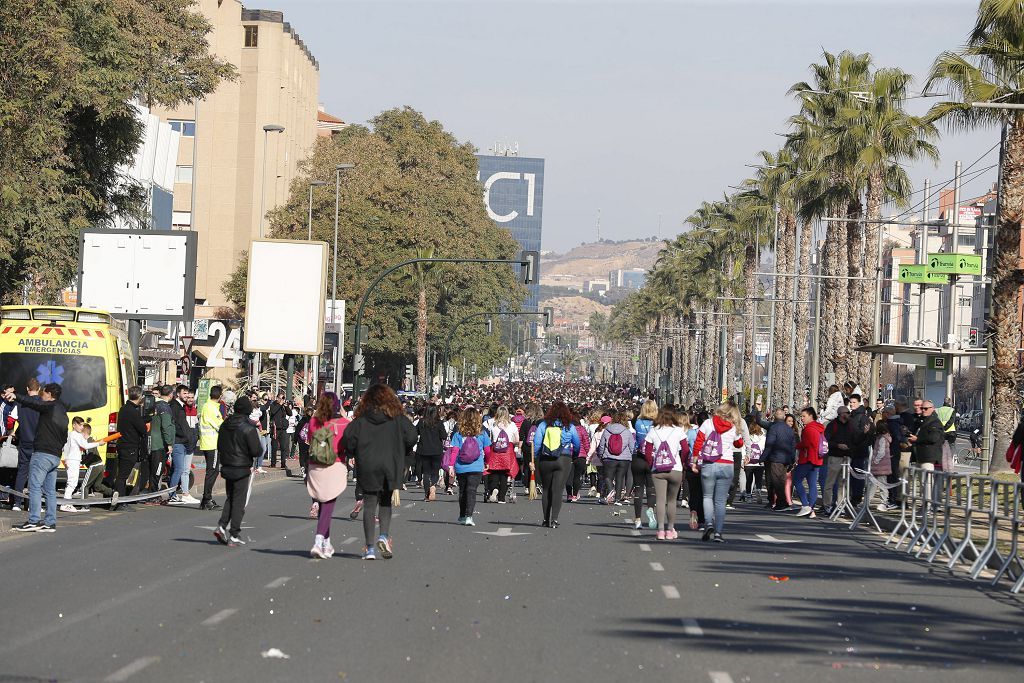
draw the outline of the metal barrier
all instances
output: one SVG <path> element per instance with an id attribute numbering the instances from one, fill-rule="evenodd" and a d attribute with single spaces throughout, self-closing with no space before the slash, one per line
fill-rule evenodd
<path id="1" fill-rule="evenodd" d="M 1024 522 L 1024 483 L 997 479 L 988 476 L 947 472 L 911 467 L 900 484 L 903 494 L 899 519 L 884 544 L 931 563 L 944 554 L 948 570 L 963 565 L 971 579 L 978 580 L 986 567 L 994 572 L 989 584 L 996 586 L 1004 578 L 1011 582 L 1010 592 L 1017 594 L 1024 588 L 1024 560 L 1021 556 L 1021 527 Z M 869 474 L 856 468 L 844 472 L 844 479 L 852 476 L 865 479 L 865 496 L 853 518 L 850 529 L 856 529 L 866 518 L 879 530 L 878 521 L 869 509 L 877 486 L 887 486 Z M 985 540 L 980 549 L 974 540 L 976 534 Z"/>

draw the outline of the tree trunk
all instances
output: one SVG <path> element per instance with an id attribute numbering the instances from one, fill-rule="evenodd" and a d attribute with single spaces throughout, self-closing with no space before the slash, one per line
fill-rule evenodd
<path id="1" fill-rule="evenodd" d="M 847 303 L 842 312 L 842 328 L 837 341 L 842 358 L 840 374 L 837 378 L 840 383 L 849 379 L 859 382 L 864 380 L 859 375 L 859 354 L 853 351 L 855 344 L 856 330 L 859 325 L 863 299 L 865 282 L 861 280 L 845 280 Z M 855 222 L 847 222 L 846 247 L 846 259 L 847 271 L 843 274 L 852 277 L 863 277 L 864 233 L 864 224 L 858 220 Z M 862 206 L 859 200 L 848 203 L 846 217 L 851 219 L 862 219 Z"/>
<path id="2" fill-rule="evenodd" d="M 429 393 L 427 386 L 427 374 L 426 360 L 427 338 L 427 292 L 425 287 L 420 287 L 419 292 L 417 311 L 417 341 L 416 345 L 417 363 L 417 391 Z"/>
<path id="3" fill-rule="evenodd" d="M 746 314 L 745 325 L 743 361 L 740 386 L 746 386 L 751 374 L 746 364 L 756 365 L 755 349 L 757 321 L 756 314 L 758 310 L 757 302 L 753 298 L 758 296 L 757 279 L 756 273 L 758 269 L 757 248 L 752 244 L 748 244 L 745 249 L 745 287 L 746 293 L 745 310 Z M 750 385 L 745 393 L 752 405 L 754 386 Z"/>
<path id="4" fill-rule="evenodd" d="M 717 385 L 718 353 L 718 341 L 716 323 L 716 318 L 721 317 L 710 314 L 717 309 L 713 306 L 711 311 L 704 311 L 704 352 L 703 381 L 702 394 L 706 403 L 710 406 L 715 396 L 715 389 Z"/>
<path id="5" fill-rule="evenodd" d="M 999 206 L 993 258 L 990 267 L 992 282 L 992 309 L 987 332 L 992 335 L 993 365 L 990 371 L 993 388 L 992 413 L 992 426 L 995 439 L 990 465 L 991 472 L 1005 471 L 1009 468 L 1004 456 L 1016 425 L 1019 396 L 1020 369 L 1018 351 L 1021 340 L 1021 331 L 1018 305 L 1022 281 L 1020 252 L 1021 222 L 1024 215 L 1024 115 L 1018 114 L 1013 115 L 1004 145 L 999 194 Z"/>
<path id="6" fill-rule="evenodd" d="M 778 278 L 775 290 L 776 308 L 775 342 L 773 346 L 773 391 L 775 395 L 768 402 L 768 406 L 780 406 L 788 400 L 789 370 L 790 349 L 793 342 L 792 305 L 789 300 L 792 294 L 792 278 L 783 276 Z M 781 212 L 780 217 L 779 258 L 779 273 L 794 273 L 796 245 L 796 218 L 789 212 Z"/>
<path id="7" fill-rule="evenodd" d="M 884 188 L 881 170 L 873 170 L 868 177 L 866 194 L 865 255 L 864 273 L 871 277 L 876 277 L 880 251 L 878 242 L 881 229 L 881 225 L 877 221 L 881 219 L 881 207 L 882 193 Z M 856 332 L 856 345 L 867 345 L 874 343 L 875 333 L 875 310 L 876 302 L 881 295 L 874 281 L 863 281 L 861 290 L 863 294 L 861 313 Z M 862 388 L 870 394 L 878 379 L 870 376 L 870 354 L 861 354 L 857 378 L 861 383 Z M 870 400 L 865 396 L 864 401 Z"/>
<path id="8" fill-rule="evenodd" d="M 830 278 L 819 281 L 822 288 L 822 317 L 819 365 L 819 385 L 818 390 L 819 402 L 823 402 L 828 395 L 827 390 L 830 384 L 828 374 L 833 372 L 837 383 L 840 362 L 839 349 L 842 342 L 840 335 L 845 326 L 842 318 L 847 305 L 845 280 Z M 823 254 L 823 275 L 832 276 L 845 276 L 847 263 L 845 256 L 846 251 L 845 226 L 841 223 L 832 221 L 827 223 Z"/>
<path id="9" fill-rule="evenodd" d="M 812 311 L 812 304 L 802 303 L 796 303 L 796 321 L 795 330 L 796 344 L 795 365 L 796 389 L 795 394 L 797 403 L 801 403 L 800 399 L 809 381 L 807 362 L 808 354 L 808 341 Z M 805 222 L 801 227 L 799 268 L 798 272 L 811 274 L 811 253 L 813 241 L 813 225 Z M 809 301 L 812 281 L 809 277 L 798 278 L 797 297 L 798 301 Z"/>

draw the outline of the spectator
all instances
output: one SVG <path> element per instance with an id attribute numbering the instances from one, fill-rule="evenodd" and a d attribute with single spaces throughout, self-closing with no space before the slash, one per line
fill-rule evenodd
<path id="1" fill-rule="evenodd" d="M 216 385 L 210 388 L 209 398 L 203 406 L 199 420 L 199 440 L 198 447 L 201 455 L 205 461 L 205 475 L 200 504 L 200 509 L 213 510 L 221 508 L 211 496 L 218 474 L 217 452 L 216 448 L 219 429 L 223 423 L 221 399 L 224 394 L 222 386 Z M 235 402 L 235 394 L 229 391 L 230 405 Z"/>
<path id="2" fill-rule="evenodd" d="M 171 454 L 175 433 L 170 403 L 173 397 L 173 387 L 169 385 L 161 385 L 157 391 L 158 398 L 155 402 L 153 415 L 150 422 L 150 434 L 148 459 L 144 461 L 140 469 L 139 484 L 140 489 L 148 486 L 148 491 L 155 492 L 159 490 L 164 466 Z M 146 504 L 160 504 L 154 500 Z"/>
<path id="3" fill-rule="evenodd" d="M 128 400 L 119 411 L 117 421 L 117 430 L 121 435 L 118 441 L 116 472 L 111 503 L 111 510 L 123 511 L 127 509 L 127 505 L 118 503 L 118 498 L 125 495 L 127 479 L 137 463 L 148 456 L 146 422 L 141 412 L 141 405 L 143 401 L 143 389 L 139 386 L 131 386 L 128 391 Z"/>
<path id="4" fill-rule="evenodd" d="M 217 449 L 221 464 L 221 475 L 225 483 L 225 500 L 218 526 L 214 533 L 219 542 L 230 547 L 236 547 L 245 544 L 240 535 L 248 495 L 252 482 L 253 466 L 263 451 L 255 422 L 249 419 L 254 407 L 248 397 L 241 397 L 236 402 L 234 412 L 222 424 L 218 432 Z"/>
<path id="5" fill-rule="evenodd" d="M 854 447 L 854 438 L 853 427 L 850 422 L 850 410 L 845 406 L 840 406 L 837 411 L 837 419 L 827 424 L 824 434 L 829 446 L 827 464 L 827 471 L 825 485 L 823 489 L 823 498 L 824 512 L 827 516 L 832 514 L 836 488 L 842 471 L 842 465 L 849 459 Z"/>
<path id="6" fill-rule="evenodd" d="M 34 449 L 34 443 L 40 414 L 27 404 L 21 404 L 16 407 L 18 430 L 18 467 L 15 482 L 14 490 L 22 494 L 27 486 L 30 469 L 30 463 Z M 33 377 L 26 382 L 26 395 L 30 397 L 39 397 L 40 384 L 37 379 Z M 27 508 L 26 504 L 21 500 L 15 499 L 11 510 L 21 511 Z"/>
<path id="7" fill-rule="evenodd" d="M 28 477 L 29 497 L 29 514 L 26 523 L 12 527 L 15 531 L 53 533 L 56 527 L 57 498 L 56 491 L 56 473 L 60 463 L 60 455 L 67 438 L 68 422 L 66 407 L 61 401 L 62 388 L 60 384 L 50 383 L 43 386 L 38 397 L 16 394 L 13 389 L 7 389 L 3 395 L 6 400 L 16 400 L 20 408 L 27 407 L 37 412 L 39 416 Z M 46 495 L 46 517 L 40 524 L 42 499 Z"/>
<path id="8" fill-rule="evenodd" d="M 786 421 L 786 413 L 781 409 L 776 409 L 774 416 L 774 420 L 768 427 L 762 459 L 765 461 L 768 497 L 768 507 L 776 511 L 787 510 L 789 506 L 786 502 L 786 478 L 787 472 L 794 463 L 796 452 L 796 434 Z"/>

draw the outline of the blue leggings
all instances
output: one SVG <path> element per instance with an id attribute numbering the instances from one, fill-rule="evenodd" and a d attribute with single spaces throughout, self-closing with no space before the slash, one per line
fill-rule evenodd
<path id="1" fill-rule="evenodd" d="M 813 507 L 817 501 L 818 495 L 818 478 L 819 466 L 809 463 L 798 464 L 793 473 L 793 484 L 796 491 L 801 502 L 804 507 Z M 807 483 L 806 489 L 804 483 L 805 479 Z"/>

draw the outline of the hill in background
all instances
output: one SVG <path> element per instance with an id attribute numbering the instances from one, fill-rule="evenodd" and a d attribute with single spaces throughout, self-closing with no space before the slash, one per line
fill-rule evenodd
<path id="1" fill-rule="evenodd" d="M 541 259 L 541 284 L 554 287 L 565 287 L 582 290 L 584 281 L 597 278 L 606 279 L 612 270 L 640 268 L 646 270 L 652 267 L 659 251 L 665 245 L 662 241 L 655 239 L 648 240 L 606 241 L 582 244 L 563 254 L 543 253 Z"/>

